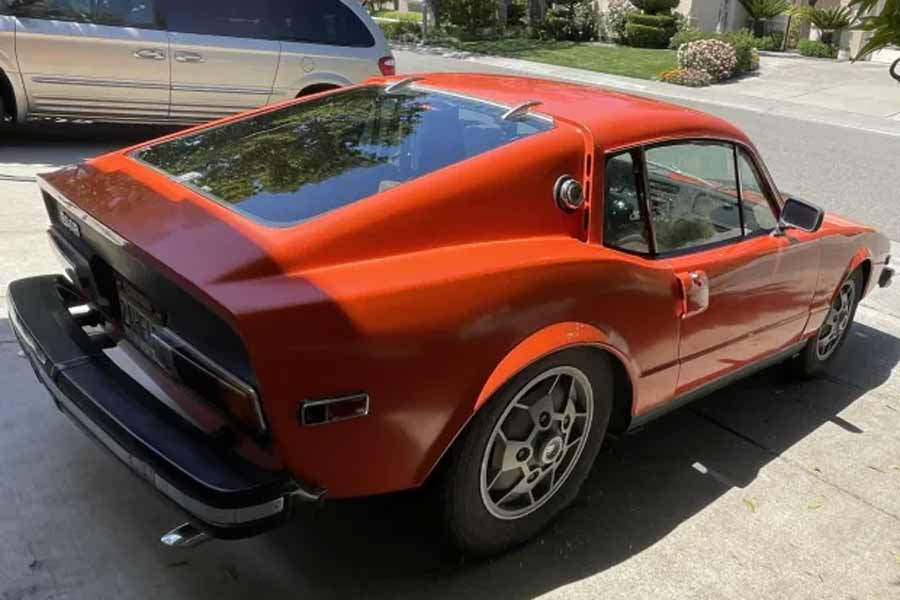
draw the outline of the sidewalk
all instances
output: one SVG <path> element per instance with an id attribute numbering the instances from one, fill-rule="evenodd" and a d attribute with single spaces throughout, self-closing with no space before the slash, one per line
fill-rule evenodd
<path id="1" fill-rule="evenodd" d="M 591 71 L 509 58 L 479 55 L 447 49 L 403 45 L 400 49 L 427 55 L 446 56 L 478 64 L 541 77 L 573 81 L 637 94 L 669 99 L 701 102 L 900 137 L 900 86 L 889 76 L 886 65 L 875 63 L 848 63 L 810 59 L 795 56 L 767 54 L 761 57 L 761 67 L 758 73 L 735 81 L 703 88 L 687 88 L 664 83 L 610 75 Z"/>

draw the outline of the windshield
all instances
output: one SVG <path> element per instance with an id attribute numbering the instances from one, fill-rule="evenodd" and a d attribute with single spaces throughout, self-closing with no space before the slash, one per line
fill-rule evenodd
<path id="1" fill-rule="evenodd" d="M 282 226 L 301 222 L 511 142 L 553 128 L 551 120 L 531 115 L 508 121 L 501 119 L 505 109 L 489 103 L 429 90 L 408 89 L 388 94 L 381 85 L 353 89 L 239 120 L 137 150 L 133 156 L 211 198 L 263 223 Z"/>

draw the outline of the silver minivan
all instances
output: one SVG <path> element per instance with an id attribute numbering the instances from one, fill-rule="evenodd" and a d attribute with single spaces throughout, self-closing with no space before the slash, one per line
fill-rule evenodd
<path id="1" fill-rule="evenodd" d="M 183 124 L 204 121 L 331 88 L 348 85 L 374 75 L 394 75 L 394 59 L 381 31 L 358 0 L 0 0 L 0 115 L 6 122 L 40 118 L 169 124 Z"/>

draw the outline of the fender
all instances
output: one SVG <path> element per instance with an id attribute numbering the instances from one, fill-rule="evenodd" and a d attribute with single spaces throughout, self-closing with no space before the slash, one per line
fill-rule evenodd
<path id="1" fill-rule="evenodd" d="M 561 322 L 544 328 L 533 333 L 516 345 L 500 362 L 489 377 L 471 408 L 460 406 L 460 416 L 452 420 L 443 434 L 435 441 L 423 462 L 424 470 L 417 476 L 415 486 L 419 485 L 426 480 L 462 432 L 466 430 L 469 422 L 479 411 L 495 392 L 521 371 L 544 357 L 564 349 L 575 347 L 589 347 L 600 348 L 614 355 L 625 367 L 631 382 L 637 382 L 637 370 L 625 353 L 614 344 L 615 335 L 610 335 L 591 325 L 579 322 Z M 637 386 L 633 385 L 632 407 L 636 405 L 634 396 L 637 392 Z"/>
<path id="2" fill-rule="evenodd" d="M 835 289 L 830 291 L 827 300 L 827 304 L 823 302 L 821 306 L 816 305 L 811 311 L 802 335 L 803 340 L 809 338 L 816 334 L 823 323 L 827 315 L 830 308 L 834 301 L 843 281 L 852 273 L 865 262 L 869 262 L 870 268 L 869 280 L 865 282 L 860 299 L 867 295 L 873 286 L 874 280 L 871 267 L 873 263 L 872 254 L 868 247 L 862 246 L 857 250 L 841 277 Z"/>
<path id="3" fill-rule="evenodd" d="M 598 347 L 613 353 L 625 366 L 634 382 L 634 372 L 633 367 L 622 351 L 614 346 L 609 335 L 594 326 L 578 322 L 565 322 L 552 325 L 533 333 L 509 352 L 493 371 L 478 397 L 472 412 L 477 412 L 497 390 L 521 371 L 544 357 L 564 349 L 576 346 L 587 346 Z"/>
<path id="4" fill-rule="evenodd" d="M 865 262 L 868 262 L 870 267 L 868 280 L 864 282 L 863 290 L 860 299 L 868 294 L 871 289 L 873 281 L 871 276 L 873 260 L 871 252 L 868 247 L 862 245 L 853 257 L 849 266 L 842 278 L 842 281 Z"/>

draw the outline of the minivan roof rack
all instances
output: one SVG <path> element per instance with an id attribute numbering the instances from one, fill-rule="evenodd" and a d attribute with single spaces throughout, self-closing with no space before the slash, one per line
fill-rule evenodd
<path id="1" fill-rule="evenodd" d="M 521 103 L 511 108 L 503 114 L 502 119 L 505 120 L 515 120 L 520 118 L 527 114 L 530 108 L 542 104 L 542 102 L 537 100 L 530 100 Z"/>
<path id="2" fill-rule="evenodd" d="M 393 82 L 386 86 L 385 93 L 389 94 L 407 87 L 416 81 L 420 81 L 424 79 L 424 77 L 409 77 Z"/>

